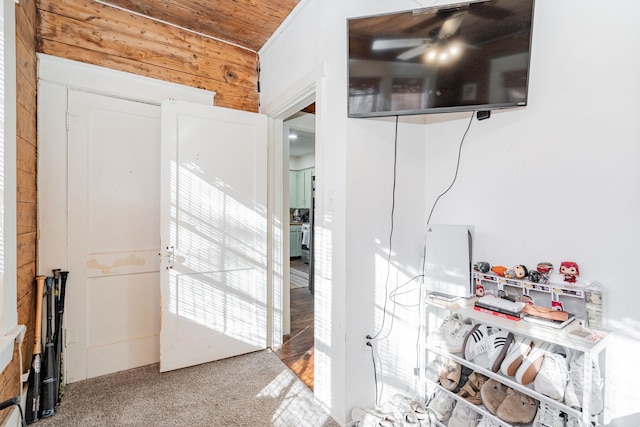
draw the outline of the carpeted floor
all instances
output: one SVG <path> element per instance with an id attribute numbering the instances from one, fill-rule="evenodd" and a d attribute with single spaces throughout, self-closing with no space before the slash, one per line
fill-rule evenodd
<path id="1" fill-rule="evenodd" d="M 38 422 L 39 426 L 171 426 L 259 427 L 266 426 L 289 427 L 338 427 L 336 423 L 318 402 L 311 391 L 269 350 L 259 352 L 165 373 L 159 373 L 157 364 L 69 384 L 56 414 Z"/>

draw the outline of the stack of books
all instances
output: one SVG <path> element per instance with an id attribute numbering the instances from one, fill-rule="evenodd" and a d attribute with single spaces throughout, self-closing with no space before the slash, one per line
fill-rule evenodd
<path id="1" fill-rule="evenodd" d="M 521 320 L 523 316 L 522 311 L 525 303 L 512 301 L 492 295 L 487 295 L 478 299 L 474 304 L 474 310 L 481 312 L 508 319 L 517 321 Z"/>

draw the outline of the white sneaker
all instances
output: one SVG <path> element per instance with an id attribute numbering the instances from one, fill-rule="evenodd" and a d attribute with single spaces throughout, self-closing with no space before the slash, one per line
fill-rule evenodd
<path id="1" fill-rule="evenodd" d="M 438 421 L 443 421 L 447 420 L 450 416 L 452 412 L 453 408 L 455 404 L 455 399 L 449 396 L 445 393 L 440 390 L 428 405 L 429 410 L 433 412 Z"/>
<path id="2" fill-rule="evenodd" d="M 434 346 L 439 347 L 444 343 L 445 336 L 449 335 L 451 331 L 458 327 L 459 324 L 463 323 L 463 319 L 461 315 L 457 313 L 452 313 L 443 320 L 438 329 L 430 333 L 427 339 L 427 343 Z"/>
<path id="3" fill-rule="evenodd" d="M 512 333 L 494 327 L 483 325 L 475 325 L 466 336 L 464 341 L 462 350 L 463 356 L 466 360 L 473 361 L 480 366 L 495 372 L 499 370 L 514 337 Z"/>
<path id="4" fill-rule="evenodd" d="M 477 427 L 501 427 L 501 425 L 488 417 L 484 416 L 477 425 Z"/>
<path id="5" fill-rule="evenodd" d="M 585 426 L 584 422 L 580 419 L 572 415 L 568 415 L 566 423 L 566 427 L 583 427 Z"/>
<path id="6" fill-rule="evenodd" d="M 351 415 L 354 422 L 353 427 L 396 427 L 392 421 L 387 420 L 385 415 L 377 411 L 369 409 L 356 407 L 351 410 Z"/>
<path id="7" fill-rule="evenodd" d="M 541 402 L 539 407 L 535 418 L 533 423 L 533 427 L 565 427 L 565 421 L 563 415 L 561 411 L 543 402 Z"/>
<path id="8" fill-rule="evenodd" d="M 453 411 L 451 418 L 448 423 L 448 427 L 473 427 L 477 426 L 479 414 L 475 411 L 469 406 L 465 404 L 461 403 L 457 403 Z"/>
<path id="9" fill-rule="evenodd" d="M 537 375 L 543 362 L 545 352 L 551 347 L 551 344 L 540 342 L 533 342 L 531 350 L 524 358 L 516 373 L 515 378 L 520 384 L 527 385 L 532 383 Z"/>
<path id="10" fill-rule="evenodd" d="M 527 356 L 531 350 L 532 340 L 524 336 L 520 336 L 515 339 L 511 345 L 501 365 L 501 371 L 503 375 L 508 376 L 515 376 L 515 375 L 523 360 Z"/>
<path id="11" fill-rule="evenodd" d="M 584 354 L 580 353 L 575 355 L 571 361 L 569 372 L 569 380 L 565 392 L 564 400 L 566 405 L 580 410 L 583 406 L 582 400 L 583 396 Z M 603 385 L 604 385 L 597 360 L 593 360 L 592 367 L 591 395 L 589 412 L 594 415 L 599 414 L 604 408 L 604 404 L 602 394 Z"/>
<path id="12" fill-rule="evenodd" d="M 454 329 L 444 336 L 444 349 L 450 353 L 461 353 L 462 351 L 464 342 L 467 335 L 473 328 L 474 326 L 468 323 L 459 323 Z"/>
<path id="13" fill-rule="evenodd" d="M 564 397 L 566 387 L 569 377 L 568 371 L 569 369 L 570 351 L 562 346 L 552 346 L 545 354 L 541 367 L 534 380 L 533 384 L 536 391 L 555 400 L 562 401 Z"/>

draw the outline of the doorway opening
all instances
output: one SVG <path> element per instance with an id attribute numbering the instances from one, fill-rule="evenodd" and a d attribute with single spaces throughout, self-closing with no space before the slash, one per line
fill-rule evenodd
<path id="1" fill-rule="evenodd" d="M 289 292 L 290 329 L 282 338 L 282 345 L 276 352 L 282 361 L 313 391 L 314 384 L 314 249 L 315 185 L 315 103 L 312 103 L 284 120 L 283 136 L 288 140 L 288 155 L 283 164 L 288 164 L 289 188 L 289 283 L 285 283 L 285 292 Z"/>

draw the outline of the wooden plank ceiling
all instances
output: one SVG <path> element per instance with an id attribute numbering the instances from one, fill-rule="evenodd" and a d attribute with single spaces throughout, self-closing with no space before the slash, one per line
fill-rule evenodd
<path id="1" fill-rule="evenodd" d="M 212 37 L 238 45 L 257 52 L 281 24 L 300 0 L 178 0 L 174 1 L 158 0 L 99 0 L 100 3 L 117 7 L 165 22 Z"/>

